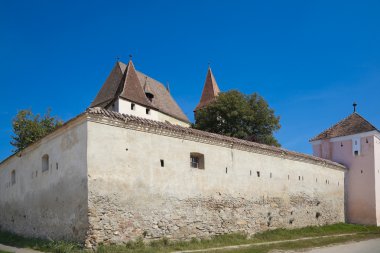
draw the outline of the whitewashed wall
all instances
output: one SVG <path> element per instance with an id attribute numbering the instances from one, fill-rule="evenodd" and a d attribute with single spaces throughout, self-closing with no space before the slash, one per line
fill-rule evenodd
<path id="1" fill-rule="evenodd" d="M 176 238 L 206 237 L 210 235 L 240 231 L 251 233 L 279 227 L 297 227 L 344 222 L 344 171 L 340 169 L 333 169 L 308 163 L 259 154 L 230 148 L 111 126 L 94 122 L 88 122 L 88 155 L 90 227 L 88 245 L 104 241 L 119 242 L 142 236 L 148 239 L 163 237 Z M 190 168 L 190 152 L 204 153 L 205 159 L 205 170 Z M 162 168 L 160 160 L 165 160 Z"/>
<path id="2" fill-rule="evenodd" d="M 14 156 L 0 164 L 0 229 L 9 231 L 26 236 L 80 241 L 84 241 L 88 225 L 87 212 L 87 170 L 86 157 L 87 136 L 86 121 L 80 120 L 67 125 L 23 151 L 20 156 Z M 42 173 L 42 157 L 45 153 L 49 155 L 49 169 Z M 11 172 L 15 170 L 15 184 L 11 183 Z"/>
<path id="3" fill-rule="evenodd" d="M 188 127 L 191 125 L 190 124 L 177 119 L 167 115 L 159 111 L 152 109 L 150 109 L 149 114 L 145 113 L 147 108 L 138 104 L 135 104 L 134 109 L 132 111 L 131 106 L 132 102 L 122 99 L 119 98 L 115 103 L 108 108 L 108 110 L 110 110 L 124 114 L 132 115 L 135 116 L 152 120 L 163 122 L 168 122 L 172 124 L 179 125 L 184 127 Z"/>

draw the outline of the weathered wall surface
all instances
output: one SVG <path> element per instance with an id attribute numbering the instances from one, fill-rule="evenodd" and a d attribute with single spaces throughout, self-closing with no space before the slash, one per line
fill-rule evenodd
<path id="1" fill-rule="evenodd" d="M 102 242 L 119 242 L 143 236 L 148 239 L 163 237 L 178 239 L 241 231 L 252 233 L 278 227 L 290 228 L 321 224 L 344 222 L 344 171 L 310 163 L 286 159 L 237 149 L 232 146 L 214 145 L 201 142 L 111 126 L 94 122 L 88 122 L 88 176 L 89 198 L 89 218 L 90 226 L 87 242 L 87 246 Z M 204 153 L 205 170 L 190 168 L 190 152 Z M 165 161 L 162 168 L 160 160 Z"/>
<path id="2" fill-rule="evenodd" d="M 84 241 L 88 225 L 87 212 L 87 179 L 86 150 L 87 142 L 86 127 L 87 123 L 83 120 L 79 122 L 72 122 L 69 126 L 65 126 L 31 146 L 21 153 L 21 157 L 14 156 L 0 164 L 0 229 L 10 231 L 24 236 Z M 46 171 L 42 171 L 42 158 L 46 153 L 49 157 L 49 163 Z M 14 171 L 14 180 L 12 180 L 12 171 Z"/>

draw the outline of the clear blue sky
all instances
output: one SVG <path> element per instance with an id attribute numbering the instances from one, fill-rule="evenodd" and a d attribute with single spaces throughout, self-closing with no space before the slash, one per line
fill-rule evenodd
<path id="1" fill-rule="evenodd" d="M 177 1 L 12 1 L 0 1 L 0 161 L 11 154 L 12 148 L 9 144 L 11 132 L 11 120 L 19 109 L 30 108 L 37 113 L 44 113 L 48 107 L 52 108 L 52 114 L 67 120 L 84 111 L 89 105 L 114 65 L 117 55 L 126 63 L 131 53 L 137 69 L 164 83 L 170 82 L 172 94 L 189 118 L 193 119 L 192 112 L 200 97 L 209 61 L 221 90 L 238 89 L 245 93 L 259 92 L 281 118 L 282 128 L 276 135 L 284 148 L 311 154 L 309 139 L 352 112 L 352 102 L 357 100 L 359 113 L 380 128 L 380 1 L 209 1 L 205 0 Z"/>

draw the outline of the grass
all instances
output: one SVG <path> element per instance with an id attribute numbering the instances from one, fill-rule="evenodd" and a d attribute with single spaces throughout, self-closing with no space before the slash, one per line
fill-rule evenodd
<path id="1" fill-rule="evenodd" d="M 354 235 L 339 237 L 314 238 L 311 240 L 306 240 L 294 242 L 287 242 L 268 245 L 254 246 L 232 250 L 225 250 L 217 252 L 259 252 L 269 252 L 270 250 L 277 249 L 285 250 L 315 247 L 335 243 L 339 243 L 356 240 L 362 240 L 374 238 L 380 238 L 380 228 L 375 226 L 368 226 L 345 224 L 334 224 L 325 226 L 300 228 L 291 230 L 285 229 L 278 229 L 259 233 L 249 238 L 243 234 L 230 234 L 214 236 L 209 239 L 193 239 L 189 241 L 170 241 L 165 238 L 155 241 L 144 243 L 143 238 L 133 241 L 127 242 L 122 245 L 99 245 L 95 253 L 128 253 L 132 252 L 139 253 L 153 253 L 169 252 L 179 250 L 203 249 L 235 245 L 297 239 L 307 237 L 312 237 L 342 234 L 357 233 Z M 78 244 L 66 242 L 55 242 L 37 239 L 30 239 L 3 232 L 0 232 L 0 243 L 12 246 L 35 249 L 37 250 L 56 253 L 65 253 L 82 252 L 89 251 L 82 248 Z"/>
<path id="2" fill-rule="evenodd" d="M 17 235 L 6 232 L 0 231 L 0 243 L 8 246 L 12 246 L 20 248 L 28 248 L 37 250 L 41 251 L 59 253 L 69 253 L 79 251 L 81 250 L 81 246 L 79 244 L 67 242 L 59 241 L 52 241 L 33 238 L 27 238 Z"/>
<path id="3" fill-rule="evenodd" d="M 0 253 L 11 253 L 9 252 L 0 250 Z"/>

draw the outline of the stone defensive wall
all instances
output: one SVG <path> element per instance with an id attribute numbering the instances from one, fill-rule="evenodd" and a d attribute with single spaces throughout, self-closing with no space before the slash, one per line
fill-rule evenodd
<path id="1" fill-rule="evenodd" d="M 51 134 L 0 163 L 0 229 L 27 236 L 78 241 L 89 247 L 102 243 L 118 243 L 140 237 L 149 240 L 165 237 L 172 239 L 187 239 L 234 232 L 252 233 L 281 227 L 290 228 L 344 222 L 344 166 L 319 158 L 282 149 L 165 123 L 148 120 L 96 108 L 92 108 L 68 122 Z"/>
<path id="2" fill-rule="evenodd" d="M 120 114 L 93 107 L 87 112 L 88 124 L 88 188 L 89 228 L 86 242 L 87 246 L 95 245 L 100 242 L 115 243 L 142 237 L 148 240 L 165 237 L 173 239 L 186 239 L 235 232 L 242 232 L 250 234 L 280 227 L 291 228 L 344 222 L 344 166 L 327 160 L 278 148 L 173 125 Z"/>

